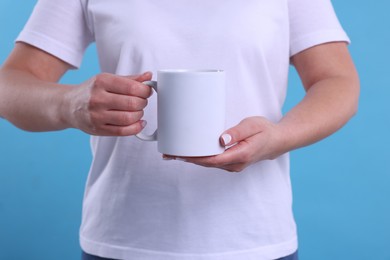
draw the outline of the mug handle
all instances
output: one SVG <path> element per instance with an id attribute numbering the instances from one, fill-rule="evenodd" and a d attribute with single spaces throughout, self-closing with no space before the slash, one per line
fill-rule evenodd
<path id="1" fill-rule="evenodd" d="M 146 141 L 157 141 L 157 128 L 152 135 L 148 135 L 144 133 L 141 132 L 135 135 L 135 136 L 141 140 Z M 157 81 L 146 81 L 142 83 L 153 88 L 156 93 L 157 93 Z"/>

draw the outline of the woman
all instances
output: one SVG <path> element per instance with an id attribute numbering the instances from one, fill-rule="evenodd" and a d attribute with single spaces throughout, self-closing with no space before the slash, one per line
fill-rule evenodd
<path id="1" fill-rule="evenodd" d="M 30 131 L 47 131 L 76 128 L 92 135 L 91 140 L 93 159 L 85 192 L 80 240 L 85 259 L 195 259 L 219 260 L 254 259 L 297 259 L 298 243 L 293 215 L 288 152 L 323 139 L 343 126 L 357 110 L 359 87 L 358 77 L 347 49 L 348 38 L 340 26 L 329 0 L 227 1 L 169 1 L 135 0 L 131 1 L 41 0 L 18 38 L 14 49 L 2 68 L 0 75 L 0 115 L 20 128 Z M 180 68 L 193 69 L 216 68 L 225 70 L 227 77 L 227 130 L 221 134 L 221 143 L 227 147 L 234 145 L 219 156 L 199 158 L 164 158 L 181 160 L 162 160 L 154 144 L 140 142 L 134 135 L 156 120 L 153 114 L 143 113 L 146 107 L 153 109 L 156 101 L 149 99 L 152 90 L 141 82 L 152 79 L 152 73 L 165 68 Z M 79 67 L 84 50 L 91 42 L 96 42 L 102 73 L 78 85 L 57 84 L 60 77 L 69 69 Z M 288 67 L 293 64 L 300 75 L 306 94 L 302 101 L 284 116 L 281 111 L 287 88 Z"/>

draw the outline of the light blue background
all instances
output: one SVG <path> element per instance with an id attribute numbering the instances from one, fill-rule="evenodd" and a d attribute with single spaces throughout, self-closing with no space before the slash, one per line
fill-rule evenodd
<path id="1" fill-rule="evenodd" d="M 292 153 L 292 178 L 294 193 L 294 208 L 300 236 L 300 256 L 302 260 L 390 260 L 390 137 L 390 83 L 390 2 L 386 0 L 367 1 L 359 0 L 352 1 L 334 0 L 334 6 L 343 25 L 353 42 L 350 49 L 360 74 L 362 88 L 359 112 L 342 130 L 324 141 Z M 0 120 L 0 259 L 59 260 L 78 259 L 80 254 L 78 242 L 78 230 L 80 221 L 83 190 L 91 157 L 87 135 L 75 130 L 47 133 L 29 133 L 19 130 L 4 120 Z M 4 61 L 13 46 L 13 41 L 22 28 L 36 1 L 32 0 L 0 0 L 0 64 Z M 67 74 L 61 82 L 80 83 L 99 71 L 93 45 L 88 51 L 81 69 Z M 296 104 L 304 94 L 296 73 L 292 70 L 286 110 Z"/>

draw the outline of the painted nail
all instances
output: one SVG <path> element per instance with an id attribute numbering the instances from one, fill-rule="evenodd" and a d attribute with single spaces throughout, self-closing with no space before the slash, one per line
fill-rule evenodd
<path id="1" fill-rule="evenodd" d="M 232 138 L 230 134 L 224 134 L 223 133 L 222 138 L 224 145 L 227 145 L 231 142 Z"/>

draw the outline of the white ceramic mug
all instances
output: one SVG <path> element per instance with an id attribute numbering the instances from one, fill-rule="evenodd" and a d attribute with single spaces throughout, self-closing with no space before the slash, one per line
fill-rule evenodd
<path id="1" fill-rule="evenodd" d="M 158 127 L 153 135 L 147 135 L 142 132 L 136 135 L 140 139 L 146 141 L 158 141 L 158 151 L 164 154 L 176 156 L 209 156 L 219 154 L 225 150 L 218 140 L 225 129 L 225 72 L 221 70 L 161 70 L 157 72 L 157 81 L 148 81 L 143 83 L 150 86 L 158 93 L 157 100 Z"/>

